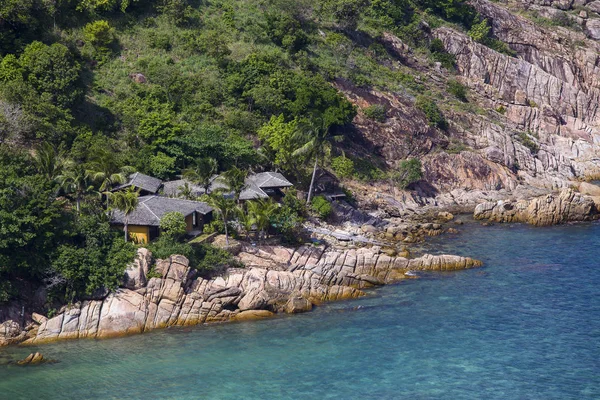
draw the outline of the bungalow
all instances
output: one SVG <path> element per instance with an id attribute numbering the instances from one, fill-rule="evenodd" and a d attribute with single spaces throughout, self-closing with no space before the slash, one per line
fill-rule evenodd
<path id="1" fill-rule="evenodd" d="M 136 189 L 140 190 L 140 195 L 144 196 L 157 194 L 162 185 L 162 181 L 160 179 L 156 178 L 138 172 L 130 175 L 127 182 L 124 183 L 113 188 L 112 191 L 116 191 L 124 189 L 131 186 Z"/>
<path id="2" fill-rule="evenodd" d="M 193 231 L 201 231 L 205 223 L 210 222 L 213 209 L 203 202 L 163 197 L 154 195 L 140 197 L 137 208 L 128 216 L 128 230 L 131 236 L 133 236 L 137 242 L 149 242 L 159 235 L 160 220 L 167 212 L 179 212 L 184 215 L 186 223 L 186 231 L 189 233 Z M 118 226 L 123 226 L 125 222 L 125 216 L 123 212 L 116 210 L 112 213 L 111 224 Z"/>
<path id="3" fill-rule="evenodd" d="M 265 199 L 271 197 L 279 200 L 283 195 L 282 189 L 291 187 L 294 185 L 286 179 L 281 173 L 275 172 L 261 172 L 263 173 L 252 174 L 247 177 L 245 182 L 245 186 L 240 195 L 240 200 L 244 200 Z M 199 196 L 205 193 L 205 189 L 184 179 L 174 181 L 165 182 L 163 186 L 163 191 L 165 195 L 175 197 L 180 195 L 181 188 L 187 184 L 194 196 Z M 208 192 L 213 192 L 219 189 L 225 189 L 225 185 L 217 179 L 219 177 L 214 175 Z"/>

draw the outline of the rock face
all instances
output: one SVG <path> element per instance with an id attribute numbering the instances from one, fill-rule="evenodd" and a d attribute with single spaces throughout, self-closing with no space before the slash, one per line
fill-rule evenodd
<path id="1" fill-rule="evenodd" d="M 480 262 L 473 259 L 447 255 L 423 257 L 411 260 L 399 257 L 391 257 L 382 253 L 378 247 L 346 250 L 342 251 L 312 246 L 303 246 L 295 250 L 278 247 L 272 247 L 250 254 L 242 252 L 240 258 L 253 261 L 257 265 L 273 265 L 272 269 L 253 267 L 246 269 L 230 269 L 225 275 L 208 280 L 195 276 L 195 271 L 190 269 L 188 260 L 182 256 L 173 256 L 167 260 L 158 260 L 155 269 L 162 277 L 149 279 L 146 286 L 135 290 L 124 288 L 119 289 L 101 301 L 86 301 L 75 304 L 62 313 L 42 323 L 35 336 L 26 342 L 39 343 L 57 339 L 78 338 L 100 338 L 142 332 L 157 328 L 236 320 L 264 318 L 279 312 L 294 313 L 308 311 L 316 304 L 327 301 L 355 298 L 365 294 L 361 289 L 396 281 L 404 278 L 407 271 L 417 270 L 449 271 L 481 266 Z M 143 257 L 150 256 L 144 252 Z"/>
<path id="2" fill-rule="evenodd" d="M 133 263 L 127 267 L 124 276 L 124 287 L 135 290 L 145 286 L 147 282 L 147 274 L 152 261 L 151 253 L 145 248 L 140 248 L 137 252 L 137 256 Z"/>
<path id="3" fill-rule="evenodd" d="M 470 0 L 469 4 L 490 23 L 492 36 L 507 44 L 505 54 L 472 40 L 467 33 L 446 27 L 424 30 L 441 40 L 446 50 L 455 57 L 458 76 L 444 69 L 438 69 L 390 33 L 382 35 L 381 41 L 398 63 L 424 77 L 416 80 L 429 86 L 433 92 L 440 88 L 438 103 L 450 125 L 444 135 L 428 126 L 423 114 L 415 110 L 415 99 L 398 92 L 353 87 L 349 82 L 336 81 L 334 85 L 361 109 L 376 104 L 386 108 L 386 119 L 382 122 L 371 121 L 359 112 L 353 123 L 364 139 L 354 150 L 380 155 L 390 167 L 396 167 L 398 161 L 418 155 L 423 164 L 423 180 L 409 191 L 400 191 L 385 185 L 369 182 L 364 191 L 352 190 L 363 209 L 380 209 L 393 216 L 440 206 L 451 210 L 471 212 L 481 202 L 531 197 L 570 187 L 574 182 L 600 175 L 600 40 L 600 4 L 600 0 L 506 0 L 500 1 Z M 443 87 L 452 78 L 468 88 L 468 103 L 478 108 L 477 112 L 452 104 L 452 97 L 444 98 Z M 555 21 L 555 26 L 540 24 L 542 18 Z"/>
<path id="4" fill-rule="evenodd" d="M 8 345 L 21 342 L 25 337 L 25 332 L 22 331 L 19 324 L 11 319 L 0 324 L 0 346 Z"/>
<path id="5" fill-rule="evenodd" d="M 600 216 L 593 200 L 582 195 L 570 189 L 566 189 L 557 194 L 551 194 L 535 198 L 531 200 L 509 201 L 503 201 L 483 203 L 477 206 L 474 213 L 475 219 L 483 219 L 498 222 L 524 222 L 532 225 L 541 226 L 546 226 L 564 223 L 571 221 L 587 221 L 596 219 Z"/>

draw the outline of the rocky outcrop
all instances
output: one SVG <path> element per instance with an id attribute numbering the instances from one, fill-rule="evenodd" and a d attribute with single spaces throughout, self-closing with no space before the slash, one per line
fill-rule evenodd
<path id="1" fill-rule="evenodd" d="M 137 252 L 137 256 L 132 264 L 129 265 L 125 271 L 123 281 L 124 288 L 135 290 L 145 286 L 147 282 L 147 276 L 152 260 L 151 252 L 145 248 L 140 248 Z"/>
<path id="2" fill-rule="evenodd" d="M 3 346 L 21 342 L 26 338 L 26 333 L 22 330 L 20 326 L 17 322 L 10 320 L 0 323 L 0 346 Z"/>
<path id="3" fill-rule="evenodd" d="M 122 287 L 101 301 L 84 301 L 73 305 L 60 314 L 42 323 L 29 343 L 37 343 L 70 338 L 101 338 L 143 332 L 158 328 L 235 320 L 235 321 L 268 317 L 278 312 L 294 313 L 308 311 L 316 304 L 327 301 L 355 298 L 365 294 L 362 289 L 402 280 L 410 270 L 450 271 L 480 266 L 481 262 L 468 258 L 447 255 L 435 256 L 429 255 L 414 259 L 387 256 L 379 247 L 343 250 L 306 245 L 295 250 L 278 247 L 272 247 L 249 254 L 242 251 L 240 258 L 266 267 L 250 267 L 246 269 L 229 269 L 225 275 L 210 279 L 198 277 L 184 256 L 173 256 L 167 260 L 158 260 L 154 269 L 160 276 L 149 279 L 145 287 L 133 290 Z"/>
<path id="4" fill-rule="evenodd" d="M 596 219 L 600 216 L 593 200 L 569 189 L 565 189 L 558 194 L 551 194 L 527 200 L 490 202 L 479 204 L 476 208 L 473 216 L 477 219 L 499 222 L 522 222 L 538 226 L 546 226 L 564 223 L 572 221 L 588 221 Z"/>

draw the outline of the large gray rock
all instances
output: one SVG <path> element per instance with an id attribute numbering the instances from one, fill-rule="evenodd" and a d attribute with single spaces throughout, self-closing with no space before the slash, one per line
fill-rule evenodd
<path id="1" fill-rule="evenodd" d="M 130 289 L 136 290 L 145 286 L 147 282 L 147 276 L 152 260 L 151 252 L 145 248 L 138 248 L 135 260 L 125 270 L 123 287 Z"/>
<path id="2" fill-rule="evenodd" d="M 588 37 L 595 40 L 600 40 L 600 19 L 591 19 L 586 22 L 585 29 L 585 31 Z"/>
<path id="3" fill-rule="evenodd" d="M 17 322 L 10 320 L 0 323 L 0 346 L 8 345 L 22 341 L 25 335 L 20 326 Z"/>
<path id="4" fill-rule="evenodd" d="M 545 226 L 565 223 L 571 221 L 588 221 L 596 219 L 600 216 L 593 199 L 587 197 L 570 189 L 566 189 L 557 194 L 551 194 L 534 198 L 530 200 L 488 202 L 480 204 L 475 208 L 474 219 L 487 220 L 498 222 L 523 222 L 538 226 Z"/>

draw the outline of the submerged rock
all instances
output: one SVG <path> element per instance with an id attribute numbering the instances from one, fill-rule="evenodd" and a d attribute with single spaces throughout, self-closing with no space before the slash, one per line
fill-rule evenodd
<path id="1" fill-rule="evenodd" d="M 38 352 L 34 353 L 32 353 L 24 359 L 23 360 L 17 361 L 17 365 L 25 366 L 28 365 L 35 365 L 43 363 L 47 361 L 43 356 L 43 355 Z"/>

